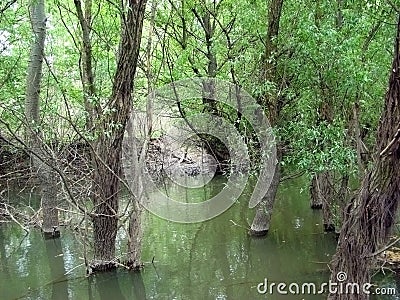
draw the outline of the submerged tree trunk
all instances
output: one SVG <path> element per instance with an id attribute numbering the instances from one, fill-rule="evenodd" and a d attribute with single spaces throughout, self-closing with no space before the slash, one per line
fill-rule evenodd
<path id="1" fill-rule="evenodd" d="M 128 0 L 125 5 L 121 18 L 122 28 L 118 60 L 108 112 L 101 116 L 101 122 L 97 125 L 96 130 L 98 137 L 95 144 L 95 153 L 93 153 L 94 166 L 92 194 L 92 200 L 95 208 L 93 216 L 94 244 L 94 258 L 91 264 L 92 271 L 102 271 L 116 268 L 115 248 L 118 220 L 118 205 L 119 185 L 121 173 L 121 163 L 122 141 L 125 128 L 132 104 L 132 96 L 133 82 L 136 70 L 140 46 L 146 0 Z"/>
<path id="2" fill-rule="evenodd" d="M 323 224 L 325 232 L 330 232 L 335 231 L 335 227 L 333 207 L 334 204 L 335 194 L 333 172 L 329 171 L 325 171 L 318 175 L 320 179 L 319 182 L 319 195 L 321 198 L 322 202 Z"/>
<path id="3" fill-rule="evenodd" d="M 131 207 L 129 219 L 128 236 L 128 249 L 126 265 L 132 270 L 139 270 L 142 266 L 140 256 L 141 258 L 141 249 L 143 233 L 142 228 L 142 215 L 143 209 L 141 205 L 142 198 L 146 196 L 144 193 L 142 176 L 141 171 L 145 162 L 145 158 L 149 137 L 145 141 L 143 144 L 138 147 L 137 142 L 139 141 L 135 138 L 134 133 L 138 128 L 134 128 L 134 119 L 135 115 L 132 115 L 128 121 L 124 138 L 123 156 L 124 162 L 124 175 L 131 193 L 130 197 Z M 147 128 L 151 123 L 151 118 L 148 114 L 148 121 Z M 141 148 L 140 154 L 138 148 Z"/>
<path id="4" fill-rule="evenodd" d="M 255 236 L 265 236 L 269 231 L 273 208 L 275 201 L 276 196 L 279 185 L 281 175 L 280 170 L 280 166 L 278 163 L 276 166 L 275 172 L 268 190 L 262 201 L 258 205 L 256 209 L 256 213 L 250 228 L 250 235 Z"/>
<path id="5" fill-rule="evenodd" d="M 125 178 L 128 179 L 128 183 L 131 190 L 131 201 L 132 205 L 129 218 L 128 237 L 128 242 L 127 265 L 132 270 L 139 270 L 143 265 L 141 262 L 141 251 L 143 234 L 142 225 L 143 213 L 142 200 L 144 196 L 143 182 L 141 174 L 145 161 L 148 145 L 152 134 L 153 126 L 153 101 L 152 97 L 147 97 L 146 108 L 146 123 L 144 135 L 146 137 L 145 142 L 141 148 L 141 152 L 139 153 L 133 133 L 134 131 L 133 127 L 134 115 L 128 120 L 127 129 L 128 134 L 125 134 L 126 142 L 131 146 L 128 150 L 128 157 L 125 159 L 130 159 L 130 169 L 125 167 Z M 149 95 L 152 91 L 153 83 L 152 61 L 153 33 L 157 6 L 157 2 L 153 0 L 151 8 L 150 21 L 148 32 L 146 50 L 146 63 L 147 91 Z"/>
<path id="6" fill-rule="evenodd" d="M 131 214 L 129 222 L 129 227 L 128 231 L 129 235 L 128 240 L 128 259 L 127 263 L 128 267 L 132 270 L 139 270 L 143 265 L 141 262 L 141 250 L 143 234 L 142 225 L 143 208 L 141 206 L 138 199 L 133 199 L 133 205 Z"/>
<path id="7" fill-rule="evenodd" d="M 381 116 L 377 134 L 377 144 L 375 152 L 375 160 L 373 168 L 365 175 L 358 196 L 348 205 L 338 244 L 336 253 L 333 258 L 331 280 L 338 283 L 337 274 L 344 271 L 347 275 L 347 280 L 343 283 L 357 283 L 361 285 L 371 282 L 371 269 L 381 248 L 387 243 L 388 237 L 396 220 L 398 204 L 400 199 L 400 71 L 400 56 L 399 52 L 400 40 L 400 14 L 399 16 L 393 62 L 389 82 L 389 88 L 385 98 L 384 110 Z M 331 293 L 328 299 L 344 299 L 348 300 L 359 299 L 369 299 L 369 295 L 364 293 L 360 288 L 360 293 L 350 294 Z"/>
<path id="8" fill-rule="evenodd" d="M 316 209 L 322 209 L 324 230 L 327 232 L 334 231 L 335 227 L 333 207 L 335 196 L 334 178 L 331 171 L 324 171 L 314 175 L 312 179 L 310 192 L 311 204 L 311 208 Z"/>
<path id="9" fill-rule="evenodd" d="M 277 51 L 277 39 L 279 31 L 279 25 L 283 4 L 283 0 L 272 0 L 269 7 L 268 22 L 268 31 L 265 46 L 264 58 L 262 69 L 262 76 L 263 84 L 269 83 L 275 83 L 278 89 L 276 69 L 277 65 L 275 56 Z M 282 151 L 278 142 L 277 149 L 277 164 L 273 179 L 266 195 L 262 201 L 257 206 L 256 213 L 251 226 L 250 234 L 256 236 L 262 236 L 266 235 L 269 229 L 271 217 L 276 195 L 280 180 L 280 166 L 279 166 L 282 156 Z M 264 94 L 259 101 L 264 107 L 268 107 L 269 119 L 271 126 L 277 126 L 280 111 L 279 98 L 276 92 L 276 95 L 272 96 Z"/>
<path id="10" fill-rule="evenodd" d="M 49 147 L 46 147 L 40 127 L 40 87 L 42 76 L 42 68 L 44 56 L 44 47 L 46 32 L 46 21 L 44 0 L 39 0 L 31 2 L 31 22 L 34 38 L 31 48 L 30 58 L 28 67 L 25 106 L 26 128 L 26 137 L 31 153 L 31 160 L 32 166 L 38 177 L 41 190 L 41 196 L 43 220 L 42 229 L 45 238 L 56 238 L 60 236 L 57 205 L 57 190 L 58 182 L 57 177 L 51 166 L 56 160 L 54 153 Z"/>

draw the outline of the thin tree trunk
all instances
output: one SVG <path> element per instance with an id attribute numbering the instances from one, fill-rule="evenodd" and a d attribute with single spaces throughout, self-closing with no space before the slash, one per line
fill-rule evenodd
<path id="1" fill-rule="evenodd" d="M 133 135 L 132 136 L 133 130 L 132 117 L 128 122 L 127 126 L 128 138 L 128 143 L 133 147 L 129 156 L 132 162 L 130 170 L 125 170 L 129 172 L 130 181 L 131 185 L 130 188 L 135 190 L 133 194 L 137 196 L 136 199 L 132 194 L 132 209 L 129 220 L 128 239 L 128 244 L 127 265 L 133 270 L 138 270 L 142 267 L 141 258 L 141 252 L 143 233 L 142 227 L 143 211 L 141 204 L 141 197 L 146 197 L 143 193 L 143 182 L 141 176 L 141 172 L 143 165 L 145 162 L 145 156 L 152 132 L 153 99 L 148 96 L 146 106 L 146 121 L 145 135 L 146 139 L 144 144 L 141 148 L 141 153 L 139 153 Z M 151 7 L 150 25 L 148 31 L 148 39 L 146 48 L 147 70 L 146 74 L 147 78 L 147 86 L 148 94 L 150 94 L 153 86 L 153 80 L 151 52 L 153 47 L 152 43 L 152 39 L 154 27 L 157 2 L 153 0 Z"/>
<path id="2" fill-rule="evenodd" d="M 331 171 L 323 171 L 314 175 L 312 179 L 310 191 L 311 204 L 311 208 L 316 209 L 322 209 L 324 230 L 327 232 L 333 231 L 335 230 L 335 226 L 333 209 L 333 205 L 335 197 L 334 179 L 333 175 Z"/>
<path id="3" fill-rule="evenodd" d="M 105 114 L 96 129 L 99 136 L 95 144 L 95 153 L 93 153 L 94 165 L 92 195 L 92 200 L 95 208 L 93 217 L 94 243 L 94 258 L 91 264 L 92 271 L 101 271 L 116 268 L 115 248 L 118 220 L 118 204 L 119 184 L 121 173 L 122 140 L 128 118 L 131 110 L 132 100 L 133 81 L 135 76 L 140 46 L 146 0 L 128 0 L 121 16 L 122 27 L 118 61 L 109 105 L 110 111 L 106 116 Z"/>
<path id="4" fill-rule="evenodd" d="M 277 65 L 275 56 L 277 51 L 277 39 L 279 31 L 279 25 L 281 13 L 282 12 L 283 0 L 272 0 L 269 7 L 268 22 L 268 30 L 265 48 L 262 75 L 263 84 L 269 82 L 276 83 L 277 79 L 276 72 Z M 278 142 L 277 149 L 277 164 L 273 179 L 266 195 L 262 201 L 257 206 L 256 213 L 251 226 L 250 234 L 256 236 L 265 236 L 269 230 L 271 217 L 276 195 L 280 180 L 280 163 L 282 156 L 282 151 Z M 275 95 L 274 97 L 264 94 L 260 100 L 262 105 L 268 107 L 269 119 L 271 126 L 277 126 L 280 111 L 279 110 L 279 96 Z"/>
<path id="5" fill-rule="evenodd" d="M 92 17 L 91 12 L 92 4 L 92 0 L 85 0 L 85 9 L 83 12 L 81 1 L 79 0 L 74 0 L 74 2 L 82 33 L 82 47 L 80 57 L 81 73 L 80 71 L 83 88 L 83 92 L 84 102 L 86 113 L 86 127 L 89 133 L 93 131 L 93 121 L 95 116 L 96 100 L 96 90 L 94 81 L 94 77 L 92 65 L 92 47 L 90 33 L 91 35 L 91 25 Z"/>
<path id="6" fill-rule="evenodd" d="M 42 69 L 44 57 L 44 47 L 46 32 L 46 21 L 44 0 L 38 0 L 31 3 L 31 22 L 34 38 L 31 48 L 30 59 L 28 67 L 25 106 L 25 113 L 27 126 L 26 128 L 27 142 L 32 153 L 31 158 L 32 167 L 36 171 L 41 188 L 41 195 L 43 220 L 42 229 L 45 238 L 55 238 L 60 236 L 57 205 L 58 178 L 50 165 L 55 162 L 56 158 L 53 151 L 43 143 L 40 125 L 40 88 L 42 76 Z"/>
<path id="7" fill-rule="evenodd" d="M 365 158 L 367 151 L 367 150 L 362 140 L 359 117 L 360 115 L 360 106 L 358 97 L 358 94 L 354 104 L 353 111 L 354 141 L 355 139 L 357 154 L 357 160 L 360 179 L 364 175 L 365 171 L 365 166 L 366 162 Z"/>
<path id="8" fill-rule="evenodd" d="M 377 144 L 375 152 L 375 162 L 373 168 L 365 175 L 358 196 L 348 205 L 338 243 L 337 251 L 332 260 L 332 267 L 331 282 L 338 282 L 336 277 L 339 272 L 347 273 L 347 279 L 344 283 L 357 283 L 361 286 L 370 282 L 371 278 L 371 268 L 376 261 L 376 255 L 386 244 L 396 219 L 398 206 L 400 198 L 400 70 L 400 56 L 399 52 L 400 40 L 400 14 L 399 16 L 393 62 L 389 82 L 389 88 L 385 98 L 384 109 L 380 119 L 377 135 Z M 350 294 L 331 293 L 327 299 L 338 300 L 369 299 L 369 295 L 365 294 L 360 291 L 360 293 Z"/>
<path id="9" fill-rule="evenodd" d="M 311 180 L 310 189 L 310 207 L 313 209 L 322 209 L 323 202 L 321 197 L 320 196 L 320 191 L 318 176 L 320 174 L 314 174 Z"/>
<path id="10" fill-rule="evenodd" d="M 320 179 L 319 182 L 319 187 L 320 195 L 322 202 L 323 224 L 325 232 L 331 232 L 335 231 L 335 225 L 333 208 L 335 197 L 334 180 L 333 171 L 325 171 L 318 175 Z"/>
<path id="11" fill-rule="evenodd" d="M 271 218 L 277 192 L 279 185 L 281 174 L 280 170 L 280 166 L 278 163 L 276 166 L 275 172 L 268 190 L 262 201 L 257 205 L 255 217 L 254 218 L 250 230 L 250 235 L 255 236 L 264 236 L 269 232 Z M 279 157 L 279 155 L 276 156 Z"/>

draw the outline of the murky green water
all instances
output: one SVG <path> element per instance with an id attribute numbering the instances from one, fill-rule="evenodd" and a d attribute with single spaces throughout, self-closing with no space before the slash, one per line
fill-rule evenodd
<path id="1" fill-rule="evenodd" d="M 269 283 L 313 283 L 317 285 L 327 281 L 329 277 L 326 265 L 334 251 L 336 241 L 333 236 L 323 233 L 320 211 L 310 211 L 307 193 L 300 193 L 301 188 L 306 186 L 306 182 L 301 178 L 283 185 L 279 193 L 270 233 L 266 239 L 252 239 L 246 234 L 253 212 L 247 210 L 248 194 L 244 194 L 237 203 L 222 215 L 204 223 L 186 225 L 169 222 L 150 215 L 146 220 L 145 237 L 142 256 L 146 266 L 141 273 L 134 273 L 121 270 L 86 278 L 82 260 L 83 252 L 82 246 L 69 231 L 63 230 L 61 239 L 44 241 L 39 231 L 32 230 L 27 236 L 18 226 L 11 224 L 0 225 L 0 299 L 180 299 L 326 299 L 326 295 L 278 295 L 276 288 L 273 294 L 259 294 L 256 287 L 267 278 Z M 170 189 L 168 193 L 192 200 L 208 198 L 219 191 L 224 182 L 224 178 L 217 178 L 204 189 L 196 189 L 185 192 Z M 378 283 L 380 287 L 395 287 L 400 292 L 399 282 L 392 278 L 381 278 Z M 371 299 L 400 299 L 394 296 Z M 123 248 L 126 241 L 120 241 L 119 246 Z"/>

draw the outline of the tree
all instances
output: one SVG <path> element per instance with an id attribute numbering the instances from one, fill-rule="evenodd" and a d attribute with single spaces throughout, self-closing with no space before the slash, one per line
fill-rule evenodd
<path id="1" fill-rule="evenodd" d="M 93 119 L 95 114 L 94 110 L 95 108 L 93 104 L 94 100 L 96 96 L 96 89 L 94 81 L 94 77 L 92 65 L 92 45 L 90 36 L 91 32 L 92 12 L 92 0 L 85 0 L 85 10 L 83 13 L 82 5 L 80 0 L 74 0 L 74 4 L 76 9 L 82 33 L 82 47 L 80 53 L 81 72 L 80 71 L 83 88 L 84 105 L 86 112 L 86 127 L 89 133 L 93 131 Z"/>
<path id="2" fill-rule="evenodd" d="M 116 268 L 115 251 L 115 243 L 118 225 L 118 207 L 119 185 L 121 178 L 121 165 L 122 143 L 124 133 L 132 105 L 132 92 L 140 46 L 146 0 L 128 0 L 121 9 L 121 36 L 116 71 L 114 76 L 112 93 L 110 97 L 107 111 L 102 111 L 97 117 L 95 131 L 97 135 L 92 155 L 94 170 L 93 174 L 92 199 L 94 206 L 94 213 L 92 217 L 94 236 L 94 258 L 91 264 L 92 271 L 100 271 Z"/>
<path id="3" fill-rule="evenodd" d="M 55 155 L 53 151 L 45 142 L 41 133 L 40 112 L 40 88 L 42 76 L 42 68 L 44 57 L 44 52 L 46 32 L 46 18 L 44 8 L 44 0 L 39 0 L 31 2 L 31 21 L 34 37 L 31 48 L 30 58 L 27 75 L 26 95 L 25 106 L 26 128 L 28 143 L 30 147 L 31 158 L 33 166 L 37 173 L 41 187 L 43 218 L 42 228 L 45 238 L 60 237 L 57 204 L 57 177 L 51 165 Z"/>
<path id="4" fill-rule="evenodd" d="M 385 246 L 396 219 L 398 206 L 400 199 L 400 82 L 400 16 L 399 14 L 392 66 L 390 70 L 389 87 L 385 97 L 384 108 L 378 126 L 373 168 L 365 175 L 358 195 L 347 205 L 344 221 L 340 235 L 336 253 L 332 260 L 332 268 L 331 281 L 337 282 L 336 275 L 340 272 L 347 272 L 347 282 L 362 285 L 370 282 L 371 276 L 371 269 L 374 265 L 376 256 L 383 251 L 379 250 Z M 330 295 L 328 299 L 368 299 L 369 295 L 361 293 L 351 295 L 335 293 Z"/>
<path id="5" fill-rule="evenodd" d="M 263 84 L 272 83 L 278 90 L 280 83 L 278 82 L 277 65 L 277 55 L 278 49 L 277 44 L 281 14 L 283 4 L 283 0 L 272 0 L 269 7 L 268 22 L 268 29 L 265 44 L 265 52 L 263 56 L 262 67 L 262 76 Z M 267 234 L 268 233 L 274 203 L 280 179 L 280 163 L 282 156 L 282 149 L 278 142 L 277 149 L 277 164 L 272 181 L 267 193 L 257 207 L 255 216 L 251 225 L 250 234 L 260 236 Z M 271 126 L 277 128 L 279 116 L 282 108 L 279 93 L 275 91 L 269 94 L 265 91 L 263 95 L 261 95 L 260 104 L 268 109 L 269 119 Z"/>

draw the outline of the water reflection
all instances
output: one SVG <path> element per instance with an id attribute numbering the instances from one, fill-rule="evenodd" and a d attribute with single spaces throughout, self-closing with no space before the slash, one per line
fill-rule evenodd
<path id="1" fill-rule="evenodd" d="M 95 299 L 99 299 L 97 298 L 93 297 L 94 293 L 93 294 L 92 288 L 94 287 L 99 296 L 100 300 L 119 299 L 124 300 L 126 299 L 121 290 L 118 278 L 118 271 L 110 271 L 112 272 L 103 273 L 94 275 L 95 285 L 90 284 L 89 289 L 89 296 L 94 298 L 89 298 L 90 300 Z M 92 278 L 90 278 L 89 281 L 92 282 Z"/>
<path id="2" fill-rule="evenodd" d="M 298 182 L 292 181 L 279 190 L 270 231 L 266 239 L 252 239 L 246 234 L 254 213 L 248 209 L 249 190 L 245 191 L 245 195 L 225 213 L 209 221 L 195 224 L 178 224 L 166 221 L 152 215 L 148 215 L 144 229 L 143 260 L 147 265 L 141 273 L 137 273 L 120 270 L 85 278 L 85 267 L 74 268 L 83 262 L 79 257 L 83 256 L 81 246 L 72 234 L 65 232 L 60 240 L 44 241 L 39 231 L 33 230 L 26 238 L 20 227 L 12 225 L 0 225 L 0 291 L 1 299 L 132 299 L 187 299 L 191 300 L 214 299 L 302 299 L 297 295 L 258 295 L 256 286 L 266 278 L 271 282 L 321 283 L 329 280 L 329 270 L 327 266 L 336 245 L 334 235 L 323 234 L 320 212 L 310 211 L 309 206 L 308 195 L 298 193 L 305 183 L 300 178 Z M 195 202 L 207 199 L 218 193 L 226 181 L 224 178 L 214 178 L 212 183 L 203 188 L 184 190 L 180 188 L 169 188 L 168 193 L 183 201 Z M 392 286 L 396 284 L 394 280 L 387 277 L 378 279 L 386 286 Z M 326 295 L 307 296 L 304 299 L 325 299 Z M 395 299 L 395 297 L 373 298 L 374 300 Z M 126 239 L 116 244 L 125 244 Z M 64 277 L 66 269 L 69 273 Z"/>
<path id="3" fill-rule="evenodd" d="M 61 239 L 51 239 L 49 240 L 44 240 L 46 250 L 47 258 L 50 270 L 50 275 L 53 280 L 51 283 L 51 300 L 59 300 L 68 299 L 68 280 L 65 274 L 65 269 L 63 255 L 64 257 L 61 243 Z"/>
<path id="4" fill-rule="evenodd" d="M 147 299 L 146 295 L 146 291 L 143 279 L 142 274 L 138 272 L 130 272 L 128 276 L 130 277 L 132 285 L 132 288 L 131 293 L 133 297 L 128 299 L 137 300 L 145 300 Z"/>
<path id="5" fill-rule="evenodd" d="M 9 282 L 11 279 L 10 273 L 8 265 L 8 261 L 7 252 L 5 246 L 5 241 L 4 232 L 3 226 L 0 225 L 0 262 L 1 260 L 0 267 L 0 272 L 3 274 L 5 282 Z"/>

